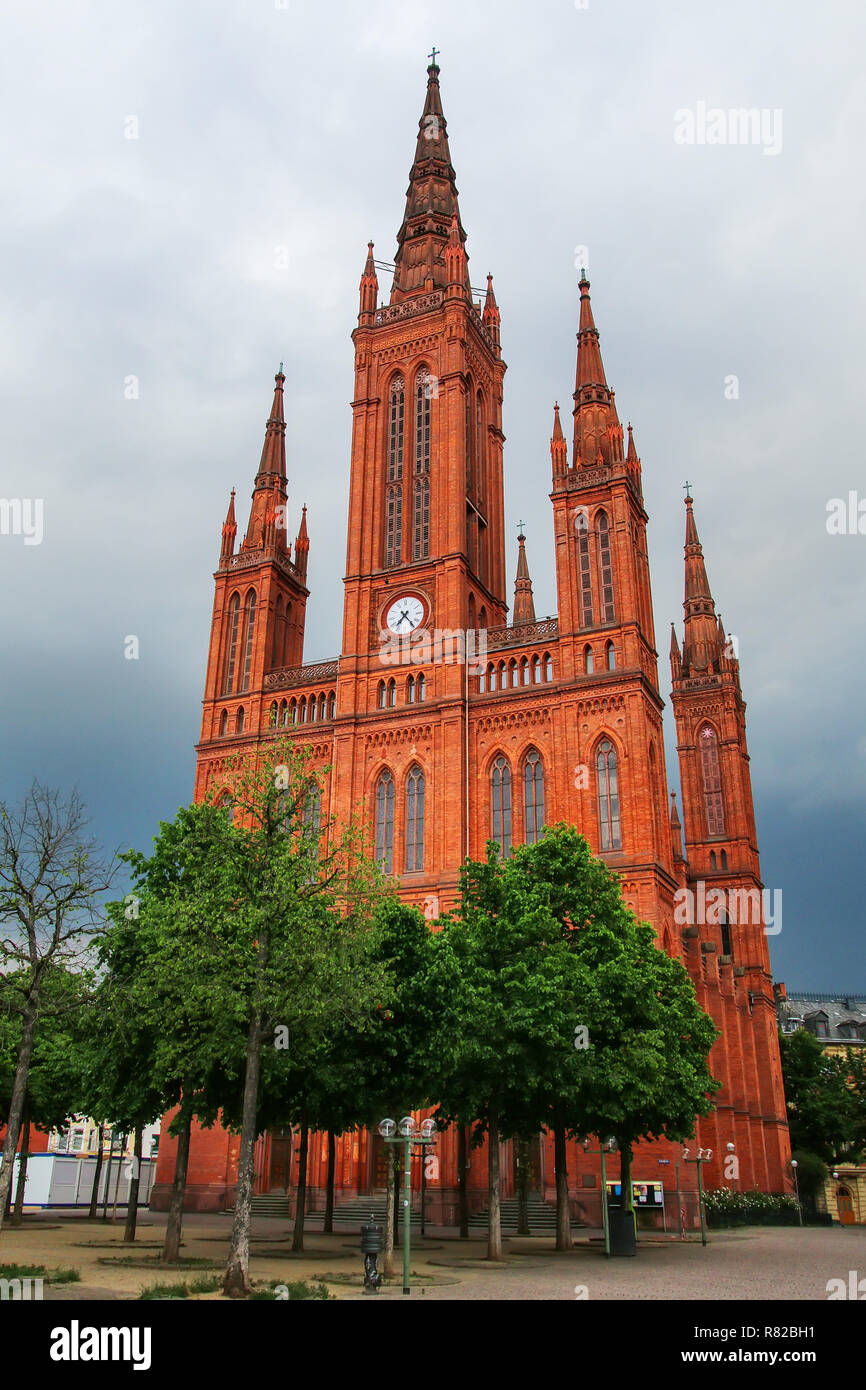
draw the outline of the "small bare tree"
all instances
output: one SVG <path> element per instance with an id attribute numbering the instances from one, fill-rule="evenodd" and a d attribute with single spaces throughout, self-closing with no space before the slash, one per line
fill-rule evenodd
<path id="1" fill-rule="evenodd" d="M 100 896 L 110 887 L 116 872 L 116 860 L 105 861 L 96 842 L 86 837 L 87 815 L 77 790 L 64 795 L 35 781 L 18 809 L 10 809 L 0 801 L 0 973 L 4 990 L 15 999 L 22 1026 L 0 1172 L 0 1230 L 11 1184 L 32 1060 L 34 1038 L 42 1006 L 46 977 L 55 965 L 81 968 L 92 952 L 94 939 L 104 924 Z"/>

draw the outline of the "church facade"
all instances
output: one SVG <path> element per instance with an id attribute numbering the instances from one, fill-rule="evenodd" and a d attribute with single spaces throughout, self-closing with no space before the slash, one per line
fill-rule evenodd
<path id="1" fill-rule="evenodd" d="M 538 620 L 522 533 L 509 613 L 504 525 L 502 400 L 505 370 L 492 276 L 480 295 L 472 286 L 436 63 L 432 63 L 387 304 L 381 297 L 371 242 L 361 279 L 357 325 L 343 626 L 339 657 L 307 666 L 303 658 L 310 543 L 304 507 L 294 542 L 288 541 L 283 372 L 278 373 L 248 520 L 239 544 L 233 492 L 222 533 L 195 784 L 195 798 L 224 794 L 226 759 L 258 748 L 280 731 L 312 748 L 315 766 L 329 767 L 320 815 L 341 820 L 363 807 L 373 847 L 404 898 L 433 920 L 457 899 L 459 865 L 466 856 L 482 857 L 490 837 L 503 849 L 538 838 L 545 822 L 571 822 L 619 875 L 626 903 L 655 929 L 659 947 L 682 960 L 720 1033 L 710 1063 L 723 1087 L 691 1150 L 713 1149 L 703 1171 L 706 1186 L 723 1185 L 729 1143 L 738 1157 L 738 1186 L 789 1190 L 789 1146 L 760 876 L 738 660 L 715 612 L 690 495 L 685 504 L 685 616 L 682 644 L 672 631 L 670 654 L 683 818 L 667 780 L 640 461 L 631 427 L 624 431 L 606 378 L 586 275 L 581 275 L 572 423 L 554 406 L 550 481 L 558 612 Z M 232 1206 L 239 1141 L 219 1128 L 192 1132 L 188 1204 L 203 1210 Z M 384 1185 L 383 1148 L 377 1136 L 358 1131 L 337 1140 L 336 1202 Z M 257 1192 L 285 1191 L 293 1183 L 292 1135 L 266 1135 L 257 1146 Z M 458 1140 L 449 1132 L 439 1139 L 439 1177 L 426 1189 L 431 1215 L 455 1219 Z M 569 1174 L 577 1210 L 592 1218 L 598 1191 L 598 1158 L 570 1145 Z M 653 1142 L 638 1147 L 633 1177 L 657 1180 L 682 1147 Z M 531 1186 L 548 1197 L 554 1192 L 552 1141 L 542 1136 L 531 1152 Z M 312 1136 L 308 1178 L 314 1206 L 325 1186 L 326 1136 Z M 164 1132 L 153 1205 L 167 1205 L 175 1144 Z M 468 1183 L 474 1204 L 482 1204 L 487 1164 L 473 1153 Z M 513 1190 L 513 1157 L 505 1144 L 503 1194 Z M 694 1187 L 694 1164 L 685 1164 L 679 1183 Z"/>

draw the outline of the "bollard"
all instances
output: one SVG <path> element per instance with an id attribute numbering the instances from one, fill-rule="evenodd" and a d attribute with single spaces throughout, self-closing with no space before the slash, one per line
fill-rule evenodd
<path id="1" fill-rule="evenodd" d="M 382 1281 L 382 1276 L 378 1269 L 377 1262 L 378 1256 L 384 1248 L 383 1231 L 381 1225 L 376 1224 L 371 1213 L 370 1223 L 361 1226 L 361 1250 L 364 1257 L 364 1294 L 377 1293 Z"/>

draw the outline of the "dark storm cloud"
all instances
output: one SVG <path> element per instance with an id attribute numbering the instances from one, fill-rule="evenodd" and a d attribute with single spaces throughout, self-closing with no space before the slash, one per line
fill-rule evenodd
<path id="1" fill-rule="evenodd" d="M 219 531 L 231 486 L 237 486 L 241 528 L 278 361 L 286 360 L 291 526 L 307 502 L 311 540 L 307 660 L 338 654 L 352 384 L 351 334 L 367 238 L 386 261 L 393 256 L 432 41 L 441 49 L 442 89 L 475 286 L 492 270 L 503 317 L 509 574 L 514 574 L 516 519 L 524 518 L 538 614 L 555 612 L 548 448 L 554 398 L 567 406 L 573 386 L 577 246 L 585 246 L 606 371 L 642 454 L 662 691 L 668 691 L 668 623 L 682 616 L 682 483 L 690 478 L 716 604 L 739 642 L 764 879 L 784 892 L 784 932 L 771 943 L 776 972 L 793 987 L 832 988 L 864 981 L 858 865 L 864 832 L 863 623 L 865 537 L 826 534 L 826 501 L 866 487 L 860 448 L 863 192 L 853 153 L 863 147 L 863 11 L 854 1 L 815 7 L 796 3 L 646 6 L 638 3 L 457 4 L 172 4 L 6 5 L 0 145 L 6 199 L 0 226 L 0 421 L 4 496 L 44 498 L 45 540 L 37 547 L 0 535 L 5 638 L 3 795 L 17 796 L 35 772 L 56 785 L 79 780 L 102 839 L 145 845 L 157 822 L 190 796 Z M 675 113 L 705 108 L 781 110 L 781 147 L 676 144 Z M 669 779 L 677 786 L 674 731 L 667 717 Z M 124 660 L 124 638 L 139 637 L 140 660 Z"/>

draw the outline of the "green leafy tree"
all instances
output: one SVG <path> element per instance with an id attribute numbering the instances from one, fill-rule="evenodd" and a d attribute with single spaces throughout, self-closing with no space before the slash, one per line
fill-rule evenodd
<path id="1" fill-rule="evenodd" d="M 95 841 L 86 835 L 87 819 L 82 800 L 75 790 L 66 796 L 35 781 L 20 807 L 11 809 L 0 802 L 0 977 L 17 998 L 20 1032 L 8 1109 L 0 1175 L 0 1230 L 3 1223 L 30 1076 L 37 1025 L 44 1005 L 46 976 L 56 967 L 80 968 L 92 958 L 95 940 L 105 921 L 100 898 L 110 887 L 116 871 L 115 863 L 104 859 Z"/>
<path id="2" fill-rule="evenodd" d="M 163 1020 L 156 1056 L 157 1074 L 180 1084 L 183 1109 L 210 1122 L 220 1108 L 236 1103 L 240 1084 L 238 1183 L 224 1292 L 231 1297 L 249 1294 L 249 1230 L 263 1055 L 279 1031 L 314 1037 L 347 1008 L 362 1014 L 379 990 L 379 972 L 369 958 L 373 909 L 383 891 L 381 875 L 365 855 L 357 826 L 316 834 L 313 810 L 321 795 L 321 778 L 309 768 L 309 751 L 282 737 L 270 744 L 257 763 L 235 759 L 227 768 L 232 790 L 233 816 L 212 803 L 185 809 L 174 826 L 162 827 L 152 857 L 136 864 L 140 922 L 147 937 L 152 1021 Z"/>
<path id="3" fill-rule="evenodd" d="M 866 1100 L 866 1087 L 863 1080 L 863 1058 L 849 1048 L 847 1056 L 836 1055 L 825 1050 L 818 1039 L 803 1028 L 791 1034 L 779 1035 L 784 1085 L 792 1149 L 809 1151 L 831 1166 L 839 1162 L 860 1162 L 866 1144 Z"/>

